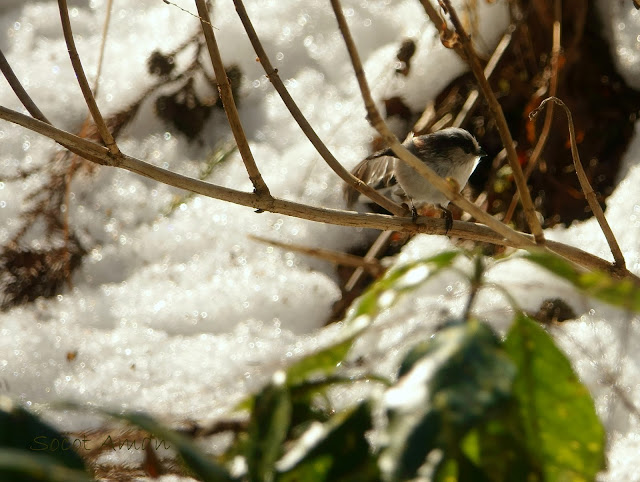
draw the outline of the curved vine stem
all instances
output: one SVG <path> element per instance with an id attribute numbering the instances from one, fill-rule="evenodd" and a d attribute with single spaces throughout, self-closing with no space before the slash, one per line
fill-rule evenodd
<path id="1" fill-rule="evenodd" d="M 556 97 L 549 97 L 541 102 L 540 106 L 530 113 L 530 118 L 535 118 L 542 109 L 551 101 L 563 108 L 567 117 L 570 139 L 572 156 L 577 176 L 584 194 L 591 209 L 599 224 L 608 243 L 615 261 L 615 265 L 621 269 L 626 269 L 626 265 L 624 257 L 615 237 L 611 229 L 585 172 L 580 159 L 575 138 L 575 130 L 571 112 L 567 106 L 561 100 Z"/>

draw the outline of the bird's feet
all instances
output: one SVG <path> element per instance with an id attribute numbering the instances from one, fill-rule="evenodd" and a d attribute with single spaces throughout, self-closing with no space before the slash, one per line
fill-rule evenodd
<path id="1" fill-rule="evenodd" d="M 412 220 L 415 224 L 417 222 L 418 214 L 418 212 L 412 202 L 411 207 Z"/>
<path id="2" fill-rule="evenodd" d="M 437 206 L 441 209 L 443 218 L 445 221 L 445 236 L 452 229 L 453 225 L 453 219 L 451 211 L 439 204 Z"/>

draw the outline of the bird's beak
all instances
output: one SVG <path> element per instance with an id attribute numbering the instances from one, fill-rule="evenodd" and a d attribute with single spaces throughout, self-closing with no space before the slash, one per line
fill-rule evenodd
<path id="1" fill-rule="evenodd" d="M 478 157 L 483 158 L 481 157 L 486 157 L 488 156 L 486 152 L 481 148 L 480 148 L 477 153 Z"/>

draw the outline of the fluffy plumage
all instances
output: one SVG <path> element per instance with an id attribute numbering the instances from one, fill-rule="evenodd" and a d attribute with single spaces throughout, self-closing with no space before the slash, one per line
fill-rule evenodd
<path id="1" fill-rule="evenodd" d="M 373 154 L 362 161 L 351 171 L 354 175 L 370 186 L 398 202 L 404 202 L 410 204 L 412 208 L 418 208 L 426 204 L 438 205 L 444 209 L 449 204 L 449 200 L 417 172 L 395 156 L 391 149 L 386 149 Z M 473 136 L 462 128 L 447 128 L 437 132 L 408 139 L 402 144 L 443 178 L 452 177 L 457 183 L 461 191 L 480 159 L 485 154 Z M 359 193 L 349 185 L 344 186 L 344 195 L 348 208 L 352 207 L 360 197 Z"/>

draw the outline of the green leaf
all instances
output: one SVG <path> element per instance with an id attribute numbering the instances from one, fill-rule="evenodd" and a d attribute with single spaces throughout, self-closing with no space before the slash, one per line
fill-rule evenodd
<path id="1" fill-rule="evenodd" d="M 7 481 L 16 481 L 27 482 L 31 481 L 54 482 L 89 482 L 91 479 L 84 471 L 70 468 L 61 464 L 57 457 L 50 455 L 40 454 L 12 448 L 0 448 L 0 480 Z"/>
<path id="2" fill-rule="evenodd" d="M 545 481 L 585 481 L 594 480 L 597 473 L 604 468 L 605 432 L 595 410 L 593 402 L 587 389 L 582 385 L 573 371 L 570 362 L 556 346 L 548 334 L 534 321 L 520 312 L 516 317 L 504 344 L 505 349 L 518 368 L 518 373 L 514 381 L 513 392 L 518 405 L 520 423 L 523 431 L 523 438 L 529 450 L 540 462 Z"/>
<path id="3" fill-rule="evenodd" d="M 324 424 L 316 423 L 300 438 L 278 463 L 280 471 L 277 480 L 282 482 L 305 481 L 346 481 L 379 480 L 379 476 L 376 457 L 372 453 L 365 436 L 372 428 L 371 406 L 369 402 L 365 402 L 337 414 Z"/>
<path id="4" fill-rule="evenodd" d="M 0 480 L 15 480 L 15 472 L 10 472 L 18 467 L 25 467 L 25 463 L 30 460 L 33 464 L 34 472 L 29 471 L 24 473 L 20 480 L 58 480 L 52 475 L 50 479 L 48 474 L 61 474 L 59 473 L 79 474 L 85 473 L 85 465 L 81 457 L 74 449 L 74 442 L 21 406 L 15 404 L 6 397 L 0 397 L 0 452 L 4 453 L 3 462 L 0 466 Z M 41 472 L 42 467 L 50 467 L 50 471 Z M 16 455 L 15 460 L 11 460 L 7 453 Z M 22 451 L 23 455 L 18 458 L 17 453 Z M 9 473 L 14 474 L 14 477 L 8 476 Z"/>
<path id="5" fill-rule="evenodd" d="M 287 371 L 288 383 L 290 387 L 301 384 L 312 377 L 318 378 L 331 375 L 346 356 L 357 336 L 361 334 L 367 327 L 371 319 L 376 316 L 383 309 L 387 308 L 397 300 L 400 294 L 415 289 L 443 269 L 451 265 L 460 252 L 451 251 L 441 253 L 432 257 L 407 264 L 391 271 L 383 278 L 375 283 L 357 300 L 355 310 L 345 323 L 345 333 L 341 339 L 333 344 L 294 363 Z"/>
<path id="6" fill-rule="evenodd" d="M 464 324 L 448 328 L 434 338 L 448 356 L 435 373 L 429 383 L 431 402 L 443 415 L 448 423 L 458 432 L 464 432 L 489 410 L 507 400 L 510 396 L 512 382 L 515 375 L 515 368 L 500 346 L 499 340 L 488 326 L 474 319 Z"/>
<path id="7" fill-rule="evenodd" d="M 287 378 L 289 386 L 293 386 L 301 384 L 307 380 L 313 378 L 318 379 L 333 373 L 344 359 L 352 345 L 356 335 L 353 335 L 344 340 L 304 357 L 293 364 L 287 370 Z"/>
<path id="8" fill-rule="evenodd" d="M 579 270 L 570 263 L 554 254 L 543 252 L 530 252 L 523 257 L 564 279 L 580 290 L 600 300 L 618 307 L 638 312 L 640 311 L 640 287 L 629 279 L 618 280 L 613 278 L 607 273 L 599 271 L 584 272 Z"/>
<path id="9" fill-rule="evenodd" d="M 349 319 L 354 319 L 362 315 L 366 315 L 372 318 L 382 310 L 387 308 L 396 302 L 400 294 L 412 291 L 437 274 L 443 269 L 451 266 L 456 257 L 461 253 L 457 251 L 447 251 L 429 258 L 415 261 L 389 271 L 384 277 L 374 283 L 356 302 L 354 313 Z"/>
<path id="10" fill-rule="evenodd" d="M 497 482 L 526 481 L 533 482 L 542 480 L 540 464 L 535 454 L 531 454 L 523 438 L 523 430 L 519 422 L 515 409 L 517 404 L 512 400 L 500 413 L 498 417 L 485 421 L 470 431 L 465 437 L 462 443 L 462 450 L 467 457 L 486 474 L 490 474 L 490 480 Z"/>
<path id="11" fill-rule="evenodd" d="M 409 372 L 418 363 L 426 359 L 440 350 L 442 350 L 445 343 L 450 342 L 457 343 L 458 338 L 466 333 L 465 324 L 462 320 L 448 320 L 431 339 L 423 340 L 415 344 L 404 357 L 401 363 L 398 373 L 398 378 L 401 378 Z"/>
<path id="12" fill-rule="evenodd" d="M 443 459 L 437 466 L 432 480 L 435 482 L 451 482 L 462 481 L 485 482 L 491 482 L 489 476 L 484 472 L 462 453 L 458 453 L 456 458 L 451 457 Z"/>
<path id="13" fill-rule="evenodd" d="M 459 445 L 466 432 L 475 425 L 492 416 L 493 412 L 510 398 L 512 380 L 515 375 L 515 367 L 501 348 L 499 341 L 489 327 L 474 320 L 467 323 L 452 324 L 442 329 L 431 339 L 418 345 L 407 354 L 400 369 L 398 384 L 387 392 L 387 400 L 391 405 L 387 434 L 389 442 L 383 453 L 384 465 L 390 468 L 389 474 L 390 480 L 405 480 L 415 477 L 418 470 L 425 462 L 427 456 L 435 448 L 442 448 L 446 456 L 465 463 L 461 467 L 471 470 L 463 460 Z M 408 407 L 395 401 L 413 398 Z M 425 400 L 421 401 L 419 396 L 420 392 L 424 393 Z"/>
<path id="14" fill-rule="evenodd" d="M 287 436 L 291 420 L 292 405 L 289 392 L 283 372 L 276 372 L 271 383 L 264 388 L 261 393 L 255 396 L 255 401 L 248 429 L 248 443 L 246 456 L 250 481 L 273 481 L 275 470 L 275 463 L 281 452 L 281 447 Z"/>
<path id="15" fill-rule="evenodd" d="M 441 444 L 440 438 L 442 427 L 442 419 L 441 414 L 424 406 L 405 413 L 394 412 L 390 414 L 390 420 L 387 430 L 388 442 L 381 455 L 381 463 L 387 473 L 387 479 L 391 481 L 407 480 L 415 477 L 419 468 L 424 464 L 428 455 Z"/>

